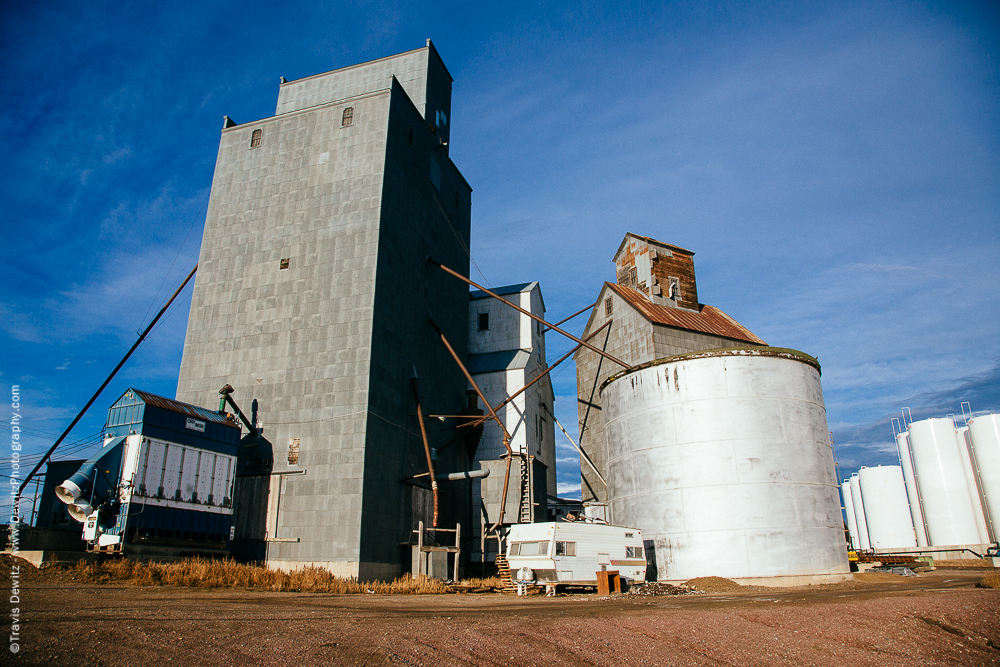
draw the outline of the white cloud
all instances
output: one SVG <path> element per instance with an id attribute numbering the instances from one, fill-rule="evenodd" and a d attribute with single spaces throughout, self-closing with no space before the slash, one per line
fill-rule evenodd
<path id="1" fill-rule="evenodd" d="M 567 483 L 557 483 L 557 494 L 561 497 L 573 497 L 580 498 L 581 487 L 580 483 L 573 484 Z"/>
<path id="2" fill-rule="evenodd" d="M 42 323 L 29 315 L 15 311 L 10 304 L 0 303 L 0 329 L 12 338 L 16 340 L 28 342 L 42 342 L 45 337 Z"/>
<path id="3" fill-rule="evenodd" d="M 103 162 L 106 164 L 114 164 L 122 160 L 128 159 L 132 156 L 133 152 L 129 146 L 125 146 L 125 147 L 113 150 L 112 152 L 103 156 Z"/>

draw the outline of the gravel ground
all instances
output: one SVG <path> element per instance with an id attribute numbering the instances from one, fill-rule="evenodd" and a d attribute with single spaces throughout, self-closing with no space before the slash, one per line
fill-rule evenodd
<path id="1" fill-rule="evenodd" d="M 982 572 L 952 571 L 910 577 L 865 575 L 853 583 L 786 589 L 738 589 L 724 593 L 598 598 L 592 595 L 523 598 L 498 594 L 423 596 L 347 596 L 231 590 L 82 585 L 66 577 L 34 573 L 22 582 L 22 652 L 16 656 L 0 653 L 1 664 L 89 666 L 242 665 L 609 665 L 851 665 L 1000 665 L 1000 591 L 974 587 Z"/>

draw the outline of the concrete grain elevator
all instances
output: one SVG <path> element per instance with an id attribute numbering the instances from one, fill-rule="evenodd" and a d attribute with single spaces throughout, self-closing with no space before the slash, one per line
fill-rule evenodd
<path id="1" fill-rule="evenodd" d="M 427 469 L 416 412 L 418 396 L 424 413 L 455 414 L 466 405 L 466 382 L 428 320 L 432 317 L 460 356 L 467 355 L 469 297 L 466 285 L 426 264 L 428 254 L 468 275 L 471 189 L 449 157 L 452 77 L 429 39 L 425 48 L 281 84 L 275 116 L 238 125 L 226 117 L 216 165 L 177 390 L 178 401 L 213 406 L 225 384 L 262 431 L 262 438 L 243 441 L 238 457 L 234 551 L 284 570 L 314 564 L 338 575 L 385 579 L 407 571 L 411 554 L 399 544 L 409 541 L 418 521 L 432 522 L 428 488 L 399 482 Z M 467 515 L 465 488 L 442 488 L 441 523 L 453 525 Z M 452 447 L 440 455 L 435 465 L 442 474 L 466 469 L 460 447 Z M 431 448 L 441 447 L 444 436 L 430 428 Z"/>

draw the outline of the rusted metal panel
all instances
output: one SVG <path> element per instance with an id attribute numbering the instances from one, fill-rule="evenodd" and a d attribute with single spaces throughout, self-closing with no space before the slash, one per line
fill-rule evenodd
<path id="1" fill-rule="evenodd" d="M 678 308 L 672 308 L 651 303 L 639 293 L 626 287 L 608 282 L 606 285 L 653 323 L 676 328 L 696 331 L 761 345 L 768 344 L 719 309 L 709 305 L 701 305 L 700 313 Z"/>
<path id="2" fill-rule="evenodd" d="M 235 428 L 240 428 L 228 415 L 169 399 L 136 389 L 131 389 L 141 400 L 147 404 L 202 420 L 208 421 Z"/>

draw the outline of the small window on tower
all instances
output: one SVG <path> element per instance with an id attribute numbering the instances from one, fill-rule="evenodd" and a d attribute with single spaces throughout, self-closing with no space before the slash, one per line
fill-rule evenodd
<path id="1" fill-rule="evenodd" d="M 284 258 L 280 260 L 279 266 L 279 270 L 284 270 L 289 268 L 289 264 L 290 260 L 289 258 Z"/>
<path id="2" fill-rule="evenodd" d="M 613 313 L 613 301 L 610 297 L 605 300 L 605 313 L 608 317 Z"/>
<path id="3" fill-rule="evenodd" d="M 632 267 L 629 272 L 630 285 L 634 287 L 638 284 L 637 275 L 637 269 L 634 267 Z"/>
<path id="4" fill-rule="evenodd" d="M 250 145 L 251 149 L 261 146 L 262 134 L 262 129 L 255 129 L 252 133 Z"/>
<path id="5" fill-rule="evenodd" d="M 354 111 L 353 107 L 348 107 L 344 109 L 342 120 L 342 127 L 348 127 L 352 125 L 354 116 Z"/>
<path id="6" fill-rule="evenodd" d="M 299 461 L 299 456 L 300 438 L 294 437 L 290 438 L 288 454 L 287 460 L 289 465 L 297 465 Z"/>
<path id="7" fill-rule="evenodd" d="M 480 313 L 478 316 L 478 331 L 484 331 L 489 330 L 489 313 Z"/>

